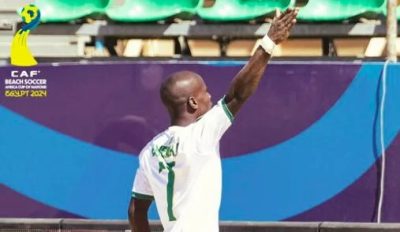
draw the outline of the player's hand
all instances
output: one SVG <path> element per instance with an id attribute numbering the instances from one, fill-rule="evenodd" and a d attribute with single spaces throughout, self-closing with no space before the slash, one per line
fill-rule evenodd
<path id="1" fill-rule="evenodd" d="M 295 9 L 287 9 L 284 13 L 280 13 L 280 11 L 278 10 L 272 22 L 269 30 L 267 34 L 270 39 L 276 44 L 278 44 L 287 39 L 293 26 L 294 26 L 296 22 L 296 18 L 298 13 L 298 9 L 297 8 Z"/>

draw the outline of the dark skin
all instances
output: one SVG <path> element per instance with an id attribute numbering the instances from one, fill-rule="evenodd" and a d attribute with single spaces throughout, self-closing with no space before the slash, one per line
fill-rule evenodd
<path id="1" fill-rule="evenodd" d="M 128 211 L 128 217 L 132 232 L 150 232 L 150 227 L 149 225 L 147 213 L 150 206 L 152 202 L 151 200 L 145 200 L 141 199 L 131 198 Z"/>
<path id="2" fill-rule="evenodd" d="M 161 98 L 169 113 L 172 125 L 184 127 L 194 122 L 212 107 L 211 97 L 203 80 L 198 74 L 188 71 L 182 71 L 172 74 L 162 85 L 160 91 Z M 233 115 L 237 114 L 243 105 L 256 90 L 265 71 L 267 64 L 271 57 L 260 45 L 248 62 L 234 78 L 228 91 L 225 97 L 225 102 Z M 287 39 L 292 28 L 296 24 L 297 9 L 289 9 L 281 14 L 278 12 L 272 23 L 267 35 L 275 44 L 279 44 Z M 128 212 L 132 232 L 150 232 L 149 221 L 148 223 L 147 213 L 152 201 L 140 199 L 132 198 L 130 204 Z"/>

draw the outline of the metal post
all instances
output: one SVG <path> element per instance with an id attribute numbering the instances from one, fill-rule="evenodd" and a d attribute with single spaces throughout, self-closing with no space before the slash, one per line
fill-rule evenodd
<path id="1" fill-rule="evenodd" d="M 386 35 L 387 41 L 387 60 L 391 61 L 392 62 L 396 62 L 397 60 L 397 50 L 396 46 L 397 32 L 397 19 L 396 14 L 397 0 L 388 0 L 387 3 L 387 37 Z"/>

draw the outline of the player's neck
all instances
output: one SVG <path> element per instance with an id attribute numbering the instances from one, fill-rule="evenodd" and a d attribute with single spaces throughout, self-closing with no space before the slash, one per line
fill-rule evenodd
<path id="1" fill-rule="evenodd" d="M 171 126 L 178 126 L 185 127 L 189 125 L 197 120 L 195 116 L 190 115 L 188 116 L 173 118 L 171 120 Z"/>

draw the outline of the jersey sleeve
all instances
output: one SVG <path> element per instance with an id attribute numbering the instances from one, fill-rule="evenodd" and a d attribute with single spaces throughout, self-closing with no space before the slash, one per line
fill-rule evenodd
<path id="1" fill-rule="evenodd" d="M 150 200 L 154 200 L 153 192 L 149 183 L 149 181 L 144 171 L 140 165 L 137 170 L 133 185 L 132 192 L 132 197 L 138 199 Z"/>
<path id="2" fill-rule="evenodd" d="M 198 143 L 202 146 L 207 150 L 215 148 L 218 145 L 221 138 L 226 131 L 231 125 L 234 118 L 232 114 L 229 110 L 223 97 L 216 105 L 205 114 L 204 114 L 202 118 L 197 121 L 195 127 L 195 134 L 197 135 Z"/>

